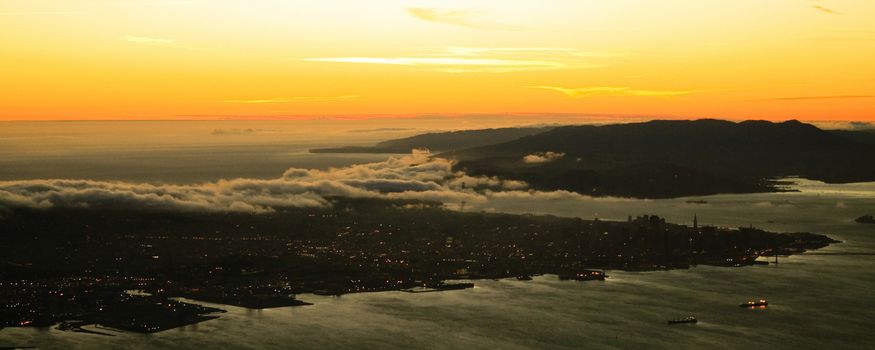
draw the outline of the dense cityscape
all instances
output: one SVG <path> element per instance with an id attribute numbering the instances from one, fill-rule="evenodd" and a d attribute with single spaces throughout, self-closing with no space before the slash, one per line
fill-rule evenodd
<path id="1" fill-rule="evenodd" d="M 329 208 L 288 208 L 266 214 L 173 212 L 114 209 L 16 209 L 3 214 L 0 227 L 5 233 L 0 244 L 5 268 L 0 284 L 3 327 L 59 325 L 60 329 L 89 332 L 80 326 L 94 324 L 135 332 L 155 332 L 217 317 L 222 310 L 194 305 L 191 300 L 254 308 L 309 305 L 295 296 L 304 292 L 324 295 L 397 290 L 416 292 L 462 289 L 473 286 L 458 280 L 514 278 L 524 281 L 534 275 L 549 274 L 572 280 L 605 280 L 605 269 L 642 270 L 685 268 L 699 264 L 735 267 L 766 263 L 757 257 L 794 254 L 836 242 L 826 236 L 804 233 L 773 233 L 750 227 L 729 229 L 701 224 L 691 212 L 692 226 L 672 224 L 657 216 L 631 216 L 625 221 L 588 220 L 547 216 L 500 214 L 450 211 L 435 203 L 335 198 Z"/>

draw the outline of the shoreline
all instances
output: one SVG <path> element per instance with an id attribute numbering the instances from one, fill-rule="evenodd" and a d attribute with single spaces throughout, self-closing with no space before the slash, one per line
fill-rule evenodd
<path id="1" fill-rule="evenodd" d="M 220 310 L 209 314 L 203 315 L 196 321 L 164 328 L 158 330 L 146 332 L 129 329 L 118 328 L 99 323 L 80 323 L 72 329 L 66 330 L 57 327 L 68 321 L 63 321 L 47 326 L 6 327 L 8 328 L 53 329 L 65 332 L 81 333 L 90 335 L 115 336 L 115 334 L 105 333 L 80 328 L 87 326 L 102 328 L 116 332 L 128 332 L 141 335 L 156 333 L 179 328 L 215 319 L 221 318 L 220 314 L 228 312 L 220 307 L 227 306 L 236 307 L 248 310 L 261 310 L 271 308 L 279 308 L 316 305 L 307 301 L 295 299 L 301 304 L 260 308 L 252 308 L 244 306 L 194 299 L 182 296 L 167 296 L 168 299 L 185 299 L 178 302 L 216 310 Z M 478 281 L 493 281 L 506 280 L 523 283 L 530 282 L 529 280 L 519 280 L 515 276 L 464 278 L 443 281 L 451 288 L 441 289 L 431 289 L 424 291 L 412 291 L 408 289 L 392 289 L 371 291 L 347 292 L 330 296 L 341 297 L 345 294 L 358 294 L 392 292 L 399 292 L 405 294 L 428 294 L 438 292 L 447 292 L 475 288 Z M 610 272 L 619 271 L 629 273 L 636 273 L 665 272 L 677 270 L 689 270 L 700 266 L 707 266 L 720 268 L 737 267 L 732 266 L 705 264 L 697 264 L 686 267 L 665 267 L 646 269 L 625 268 L 607 269 L 603 271 L 607 273 L 605 280 L 579 280 L 563 278 L 559 274 L 547 273 L 530 275 L 554 279 L 563 283 L 582 283 L 595 282 L 610 283 Z M 819 255 L 814 251 L 821 248 L 783 255 L 782 257 L 801 256 L 811 253 L 811 255 Z M 752 263 L 739 267 L 749 267 L 767 265 L 771 265 L 771 263 L 764 264 Z M 329 296 L 311 293 L 300 293 L 304 295 L 323 296 Z"/>

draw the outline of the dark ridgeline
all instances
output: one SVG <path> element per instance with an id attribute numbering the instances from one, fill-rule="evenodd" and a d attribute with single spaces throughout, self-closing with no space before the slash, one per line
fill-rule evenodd
<path id="1" fill-rule="evenodd" d="M 540 133 L 552 129 L 549 127 L 531 127 L 527 128 L 503 128 L 430 133 L 380 142 L 374 146 L 360 147 L 353 146 L 334 148 L 312 149 L 311 153 L 409 153 L 414 149 L 426 149 L 436 152 L 441 152 L 478 147 L 505 142 Z"/>
<path id="2" fill-rule="evenodd" d="M 546 190 L 564 189 L 586 194 L 657 198 L 724 193 L 748 193 L 780 190 L 773 178 L 796 176 L 833 183 L 875 181 L 875 162 L 873 158 L 875 134 L 863 132 L 830 132 L 795 120 L 781 123 L 762 121 L 733 122 L 716 120 L 657 121 L 599 126 L 567 126 L 503 143 L 449 152 L 441 155 L 459 160 L 458 168 L 476 175 L 494 175 L 527 181 L 535 188 Z M 546 152 L 564 153 L 563 157 L 547 163 L 527 164 L 522 159 L 527 155 Z"/>
<path id="3" fill-rule="evenodd" d="M 859 143 L 866 144 L 871 146 L 875 146 L 875 129 L 864 129 L 860 130 L 831 130 L 830 132 L 837 135 L 847 138 Z"/>
<path id="4" fill-rule="evenodd" d="M 875 132 L 839 130 L 827 131 L 795 120 L 779 123 L 764 121 L 735 122 L 704 119 L 692 121 L 656 121 L 598 126 L 570 126 L 551 128 L 517 128 L 476 130 L 427 134 L 382 142 L 372 147 L 345 147 L 329 149 L 315 149 L 310 152 L 369 153 L 407 153 L 414 149 L 424 148 L 443 153 L 438 156 L 459 160 L 457 168 L 475 175 L 499 176 L 528 182 L 535 188 L 545 190 L 566 190 L 597 196 L 606 195 L 645 198 L 666 198 L 723 193 L 746 193 L 780 191 L 782 186 L 774 178 L 797 176 L 833 183 L 875 181 Z M 550 152 L 564 155 L 548 162 L 528 164 L 522 160 L 526 155 Z"/>
<path id="5" fill-rule="evenodd" d="M 782 234 L 747 228 L 730 230 L 696 224 L 692 227 L 671 224 L 656 216 L 644 216 L 621 222 L 524 215 L 454 212 L 432 203 L 335 198 L 330 208 L 287 208 L 267 214 L 178 212 L 122 209 L 16 209 L 5 213 L 0 222 L 0 262 L 4 265 L 0 283 L 0 304 L 13 306 L 0 310 L 0 327 L 49 325 L 66 320 L 83 320 L 77 325 L 97 323 L 132 331 L 151 332 L 209 319 L 212 310 L 166 299 L 176 296 L 253 308 L 306 305 L 293 296 L 299 293 L 338 294 L 428 287 L 439 290 L 468 287 L 464 284 L 444 284 L 443 280 L 518 277 L 549 273 L 581 280 L 596 279 L 592 270 L 605 268 L 639 270 L 685 268 L 695 263 L 728 266 L 751 265 L 759 255 L 791 254 L 833 243 L 828 237 L 804 233 Z M 152 296 L 127 295 L 124 290 L 144 290 Z"/>

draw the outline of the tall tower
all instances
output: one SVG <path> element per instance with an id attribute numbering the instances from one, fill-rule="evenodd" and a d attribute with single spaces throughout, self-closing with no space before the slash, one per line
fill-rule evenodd
<path id="1" fill-rule="evenodd" d="M 697 216 L 698 215 L 694 214 L 693 227 L 696 231 L 698 228 L 698 223 Z"/>

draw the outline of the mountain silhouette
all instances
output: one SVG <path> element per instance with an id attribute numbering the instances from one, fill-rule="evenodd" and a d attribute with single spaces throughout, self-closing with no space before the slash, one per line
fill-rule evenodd
<path id="1" fill-rule="evenodd" d="M 492 175 L 527 181 L 536 188 L 547 190 L 563 189 L 589 194 L 657 198 L 726 193 L 773 191 L 778 189 L 772 179 L 795 176 L 835 183 L 875 180 L 875 162 L 871 161 L 874 147 L 862 135 L 824 131 L 815 126 L 794 120 L 778 123 L 763 121 L 734 122 L 708 119 L 689 121 L 659 120 L 651 122 L 597 126 L 567 126 L 506 142 L 444 153 L 440 156 L 459 160 L 457 168 L 479 175 Z M 532 163 L 526 161 L 526 156 L 549 153 L 559 156 L 550 161 Z"/>

